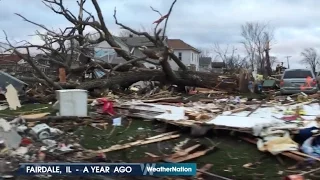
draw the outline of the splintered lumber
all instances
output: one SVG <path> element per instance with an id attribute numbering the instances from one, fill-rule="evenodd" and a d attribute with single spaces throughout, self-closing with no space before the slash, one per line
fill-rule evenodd
<path id="1" fill-rule="evenodd" d="M 177 152 L 173 154 L 169 157 L 164 160 L 170 162 L 174 161 L 174 159 L 180 157 L 188 155 L 189 153 L 201 146 L 201 144 L 197 144 L 181 151 Z"/>
<path id="2" fill-rule="evenodd" d="M 136 160 L 130 162 L 137 163 L 145 163 L 143 162 L 149 163 L 154 162 L 158 162 L 162 160 L 163 160 L 164 157 L 155 155 L 151 153 L 145 152 L 146 155 L 148 155 L 148 157 L 140 158 L 137 160 Z"/>
<path id="3" fill-rule="evenodd" d="M 42 118 L 50 114 L 51 113 L 38 113 L 36 114 L 22 115 L 21 118 L 26 119 L 30 119 L 28 120 L 33 119 L 37 119 Z"/>
<path id="4" fill-rule="evenodd" d="M 300 156 L 298 156 L 302 154 L 296 155 L 298 154 L 291 152 L 293 151 L 287 151 L 289 152 L 285 152 L 279 153 L 282 155 L 288 157 L 297 161 L 303 161 L 306 159 L 304 158 Z M 256 140 L 244 137 L 241 137 L 239 138 L 253 144 L 256 144 Z"/>
<path id="5" fill-rule="evenodd" d="M 160 121 L 170 124 L 178 126 L 190 127 L 195 124 L 200 124 L 198 125 L 204 124 L 205 124 L 205 123 L 201 121 L 191 120 L 181 120 L 177 121 L 159 120 Z"/>
<path id="6" fill-rule="evenodd" d="M 201 146 L 201 144 L 197 144 L 195 145 L 190 147 L 186 149 L 168 156 L 163 157 L 163 156 L 161 157 L 157 155 L 155 155 L 151 153 L 144 153 L 146 154 L 152 158 L 153 158 L 158 161 L 159 160 L 161 160 L 165 162 L 177 163 L 186 161 L 197 158 L 206 154 L 214 149 L 216 147 L 211 147 L 205 150 L 195 152 L 191 154 L 188 154 L 193 151 L 199 147 Z"/>
<path id="7" fill-rule="evenodd" d="M 315 157 L 304 153 L 302 153 L 298 151 L 290 151 L 291 153 L 306 157 L 319 161 L 320 161 L 320 158 Z"/>
<path id="8" fill-rule="evenodd" d="M 215 147 L 211 147 L 207 149 L 202 151 L 198 151 L 194 153 L 190 154 L 189 155 L 176 158 L 171 159 L 170 163 L 171 162 L 178 163 L 186 161 L 197 158 L 206 154 L 212 151 Z"/>
<path id="9" fill-rule="evenodd" d="M 149 156 L 155 158 L 160 156 L 147 152 L 144 153 Z"/>
<path id="10" fill-rule="evenodd" d="M 197 172 L 203 173 L 203 174 L 214 177 L 224 180 L 233 180 L 222 176 L 221 176 L 211 173 L 204 171 L 200 169 L 197 169 Z"/>
<path id="11" fill-rule="evenodd" d="M 108 152 L 120 150 L 132 147 L 137 146 L 159 142 L 167 140 L 174 139 L 180 137 L 180 135 L 178 134 L 176 135 L 166 135 L 166 136 L 154 139 L 153 137 L 149 137 L 152 139 L 146 139 L 140 140 L 133 142 L 128 143 L 121 145 L 117 144 L 110 147 L 109 148 L 96 151 L 98 153 L 106 153 Z"/>
<path id="12" fill-rule="evenodd" d="M 168 97 L 162 98 L 152 99 L 146 100 L 142 100 L 142 102 L 147 103 L 161 102 L 169 100 L 176 100 L 182 98 L 179 96 L 175 97 Z"/>
<path id="13" fill-rule="evenodd" d="M 199 169 L 197 170 L 199 170 L 196 174 L 196 178 L 198 178 L 203 174 L 199 171 L 204 171 L 204 172 L 208 171 L 212 166 L 213 168 L 213 164 L 207 164 L 205 165 Z"/>
<path id="14" fill-rule="evenodd" d="M 169 132 L 161 134 L 147 138 L 145 139 L 148 140 L 157 139 L 165 136 L 172 135 L 178 132 L 176 131 L 172 131 L 174 132 Z"/>
<path id="15" fill-rule="evenodd" d="M 251 108 L 249 107 L 240 107 L 242 108 L 239 108 L 235 109 L 229 111 L 232 113 L 237 113 L 243 111 L 245 111 Z"/>

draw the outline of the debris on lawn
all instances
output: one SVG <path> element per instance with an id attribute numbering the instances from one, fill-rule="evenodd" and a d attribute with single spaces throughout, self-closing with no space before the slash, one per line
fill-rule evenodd
<path id="1" fill-rule="evenodd" d="M 115 96 L 111 90 L 104 97 L 88 99 L 87 91 L 78 89 L 56 91 L 56 102 L 52 106 L 53 111 L 48 113 L 48 108 L 40 108 L 25 112 L 21 112 L 14 117 L 6 117 L 6 119 L 0 119 L 0 144 L 2 148 L 0 155 L 19 160 L 19 162 L 51 162 L 55 161 L 82 162 L 107 162 L 108 153 L 161 142 L 174 141 L 181 137 L 183 132 L 179 131 L 164 132 L 160 134 L 152 136 L 143 133 L 146 127 L 136 127 L 136 131 L 142 131 L 138 137 L 131 137 L 108 147 L 101 147 L 97 150 L 86 149 L 80 145 L 79 137 L 73 133 L 75 127 L 90 127 L 97 131 L 105 131 L 108 127 L 112 128 L 106 138 L 113 135 L 115 128 L 120 126 L 129 128 L 132 121 L 140 121 L 140 119 L 163 123 L 184 129 L 190 129 L 190 137 L 174 142 L 175 146 L 168 148 L 170 152 L 163 153 L 145 152 L 144 157 L 130 162 L 172 162 L 177 163 L 189 161 L 196 161 L 196 159 L 219 150 L 218 144 L 206 145 L 195 141 L 194 138 L 204 138 L 209 131 L 226 130 L 232 132 L 237 132 L 241 134 L 240 139 L 256 144 L 257 150 L 270 153 L 276 156 L 280 154 L 298 161 L 320 161 L 320 140 L 319 131 L 320 115 L 319 94 L 309 95 L 302 93 L 291 96 L 281 96 L 269 95 L 267 99 L 257 99 L 245 98 L 239 95 L 231 95 L 226 92 L 203 88 L 195 88 L 191 94 L 186 95 L 159 89 L 138 95 L 140 89 L 136 87 L 131 87 L 129 95 Z M 13 86 L 8 86 L 6 94 L 9 111 L 16 111 L 26 104 L 21 105 Z M 206 176 L 221 177 L 207 171 L 214 166 L 214 159 L 211 164 L 207 164 L 198 170 L 196 177 L 200 179 Z M 245 163 L 242 168 L 254 170 L 259 163 Z M 65 82 L 64 71 L 60 70 L 60 81 Z M 232 167 L 226 167 L 227 171 L 232 172 Z M 5 110 L 6 104 L 0 106 Z M 131 98 L 134 93 L 135 98 Z"/>

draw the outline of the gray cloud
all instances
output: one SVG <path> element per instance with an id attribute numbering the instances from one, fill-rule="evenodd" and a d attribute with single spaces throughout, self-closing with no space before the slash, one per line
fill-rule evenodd
<path id="1" fill-rule="evenodd" d="M 190 0 L 178 0 L 169 21 L 168 32 L 169 37 L 182 39 L 187 42 L 196 47 L 209 47 L 216 43 L 220 43 L 224 48 L 227 44 L 236 46 L 238 50 L 243 52 L 243 49 L 239 43 L 241 41 L 240 30 L 240 26 L 246 22 L 251 21 L 256 21 L 270 24 L 274 29 L 275 37 L 275 41 L 272 47 L 271 54 L 277 56 L 281 61 L 285 61 L 284 57 L 288 55 L 292 56 L 291 61 L 292 67 L 298 67 L 302 65 L 298 63 L 301 58 L 300 53 L 304 48 L 313 47 L 320 50 L 320 13 L 319 9 L 320 5 L 320 0 L 262 0 L 258 1 L 254 0 Z M 64 27 L 70 24 L 64 18 L 54 13 L 49 9 L 39 0 L 2 0 L 0 3 L 0 29 L 6 30 L 11 38 L 22 39 L 31 39 L 36 41 L 36 38 L 27 36 L 39 28 L 24 21 L 13 13 L 18 13 L 22 14 L 28 18 L 52 28 Z M 111 0 L 107 1 L 100 1 L 101 8 L 110 31 L 116 35 L 119 31 L 119 27 L 114 24 L 113 13 L 114 7 L 117 7 L 118 20 L 131 27 L 139 29 L 142 26 L 148 28 L 152 27 L 152 22 L 159 18 L 159 15 L 150 9 L 150 5 L 159 10 L 165 14 L 169 7 L 171 2 L 170 0 L 141 0 L 137 1 L 127 0 Z M 64 2 L 68 8 L 73 12 L 77 13 L 77 7 L 76 0 L 65 0 Z M 96 14 L 90 1 L 88 1 L 87 10 Z M 0 40 L 4 37 L 0 33 Z"/>

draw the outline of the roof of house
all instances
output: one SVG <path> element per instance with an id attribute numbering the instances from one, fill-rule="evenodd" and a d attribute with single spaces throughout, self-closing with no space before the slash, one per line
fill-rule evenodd
<path id="1" fill-rule="evenodd" d="M 28 84 L 7 73 L 3 71 L 0 71 L 0 88 L 5 89 L 6 87 L 7 86 L 11 84 L 17 91 L 21 91 L 24 86 L 28 85 Z"/>
<path id="2" fill-rule="evenodd" d="M 199 60 L 199 65 L 202 66 L 209 66 L 212 62 L 212 58 L 210 57 L 200 57 Z"/>
<path id="3" fill-rule="evenodd" d="M 144 37 L 120 37 L 121 40 L 129 46 L 131 47 L 135 47 L 148 46 L 146 47 L 154 46 L 154 45 L 148 38 Z M 166 36 L 165 39 L 167 38 Z"/>
<path id="4" fill-rule="evenodd" d="M 213 62 L 211 64 L 213 69 L 214 68 L 221 68 L 225 67 L 225 63 L 223 62 Z"/>
<path id="5" fill-rule="evenodd" d="M 197 52 L 200 53 L 201 51 L 184 42 L 183 40 L 177 39 L 168 39 L 168 46 L 173 49 L 182 50 L 192 50 Z"/>
<path id="6" fill-rule="evenodd" d="M 22 57 L 21 59 L 18 55 L 12 54 L 0 54 L 0 64 L 15 64 L 22 59 Z"/>

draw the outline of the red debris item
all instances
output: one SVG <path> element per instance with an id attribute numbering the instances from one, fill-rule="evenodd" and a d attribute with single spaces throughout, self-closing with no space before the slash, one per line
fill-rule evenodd
<path id="1" fill-rule="evenodd" d="M 192 95 L 197 94 L 197 91 L 195 90 L 189 90 L 189 94 Z"/>
<path id="2" fill-rule="evenodd" d="M 307 88 L 311 88 L 312 87 L 311 83 L 312 85 L 313 80 L 309 75 L 306 79 L 305 83 L 302 85 L 300 87 L 301 90 L 305 90 Z"/>
<path id="3" fill-rule="evenodd" d="M 283 179 L 286 180 L 305 180 L 303 176 L 299 175 L 290 175 L 288 176 L 287 176 Z"/>
<path id="4" fill-rule="evenodd" d="M 60 148 L 66 147 L 67 146 L 63 143 L 61 143 L 57 146 Z"/>
<path id="5" fill-rule="evenodd" d="M 289 121 L 293 121 L 299 119 L 297 118 L 301 118 L 299 116 L 295 115 L 291 116 L 285 116 L 281 118 L 282 120 Z"/>
<path id="6" fill-rule="evenodd" d="M 26 137 L 22 138 L 21 143 L 22 146 L 27 146 L 31 144 L 32 144 L 32 140 L 28 138 L 24 138 Z"/>
<path id="7" fill-rule="evenodd" d="M 106 157 L 105 153 L 99 153 L 97 156 L 97 157 L 105 159 Z"/>
<path id="8" fill-rule="evenodd" d="M 154 24 L 159 24 L 160 23 L 165 19 L 169 17 L 169 14 L 167 14 L 163 16 L 157 20 L 152 23 Z"/>
<path id="9" fill-rule="evenodd" d="M 113 102 L 108 100 L 109 99 L 103 98 L 99 98 L 98 100 L 97 98 L 97 102 L 100 104 L 103 104 L 102 111 L 102 113 L 106 113 L 111 115 L 115 115 L 116 114 L 113 107 Z"/>

